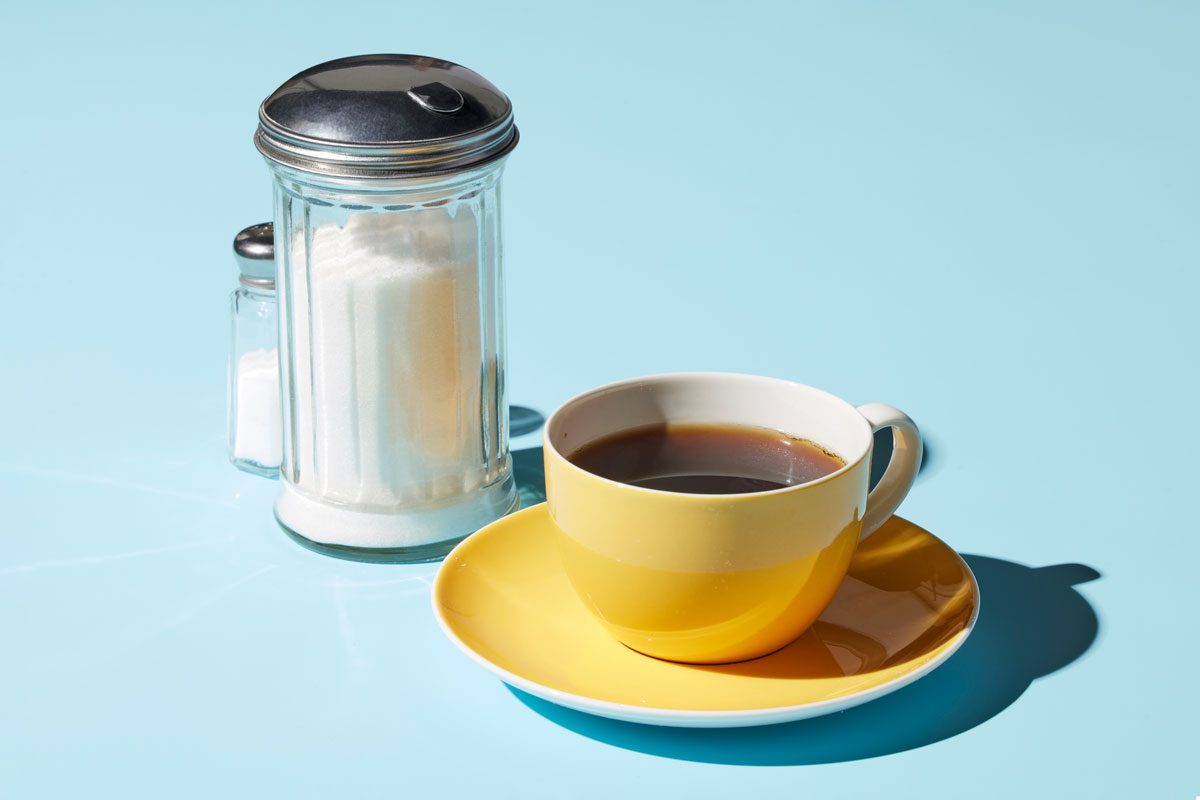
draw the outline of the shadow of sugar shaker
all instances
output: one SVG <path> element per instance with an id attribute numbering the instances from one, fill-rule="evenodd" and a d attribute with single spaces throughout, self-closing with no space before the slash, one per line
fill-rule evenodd
<path id="1" fill-rule="evenodd" d="M 1039 568 L 981 555 L 964 555 L 980 586 L 981 612 L 972 634 L 956 654 L 927 676 L 891 694 L 840 713 L 791 723 L 740 729 L 689 729 L 660 727 L 606 719 L 563 708 L 509 686 L 509 690 L 529 708 L 554 723 L 589 738 L 629 750 L 688 761 L 751 766 L 803 765 L 844 762 L 898 753 L 945 740 L 984 723 L 1014 703 L 1035 680 L 1050 675 L 1083 656 L 1095 641 L 1099 628 L 1097 615 L 1075 586 L 1100 578 L 1098 571 L 1084 564 L 1064 564 Z M 541 446 L 513 452 L 515 472 L 523 508 L 546 499 Z M 877 438 L 876 471 L 881 473 L 890 453 L 890 436 Z"/>
<path id="2" fill-rule="evenodd" d="M 542 446 L 512 451 L 514 474 L 520 499 L 520 505 L 522 509 L 544 502 L 546 497 Z"/>
<path id="3" fill-rule="evenodd" d="M 541 428 L 545 421 L 545 416 L 540 412 L 532 408 L 518 405 L 510 405 L 509 410 L 509 428 L 510 436 L 515 437 L 535 432 Z"/>
<path id="4" fill-rule="evenodd" d="M 542 447 L 537 447 L 511 451 L 515 479 L 522 509 L 544 502 L 546 498 Z M 511 405 L 509 409 L 510 421 L 510 436 L 517 437 L 536 432 L 544 425 L 545 417 L 542 413 L 530 407 Z"/>

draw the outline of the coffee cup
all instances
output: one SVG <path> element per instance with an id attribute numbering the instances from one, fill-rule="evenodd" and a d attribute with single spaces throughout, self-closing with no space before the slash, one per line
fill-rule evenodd
<path id="1" fill-rule="evenodd" d="M 612 636 L 634 650 L 657 658 L 690 663 L 728 663 L 756 658 L 782 648 L 805 631 L 829 603 L 845 575 L 857 544 L 891 517 L 911 487 L 921 463 L 922 445 L 918 428 L 905 413 L 884 404 L 853 405 L 826 392 L 787 380 L 728 373 L 671 373 L 627 380 L 601 386 L 570 399 L 549 417 L 543 434 L 548 511 L 558 531 L 556 539 L 565 571 L 580 598 Z M 764 491 L 704 494 L 647 488 L 598 475 L 574 463 L 571 458 L 592 443 L 645 427 L 715 424 L 766 429 L 815 443 L 840 459 L 842 466 L 814 480 Z M 874 431 L 891 427 L 895 440 L 891 458 L 878 485 L 868 493 Z"/>

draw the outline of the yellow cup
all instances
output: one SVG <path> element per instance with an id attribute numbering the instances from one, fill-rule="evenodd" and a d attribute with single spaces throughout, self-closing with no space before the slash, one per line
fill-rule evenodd
<path id="1" fill-rule="evenodd" d="M 551 415 L 544 430 L 544 450 L 548 509 L 560 532 L 558 542 L 565 570 L 579 596 L 614 637 L 636 651 L 663 659 L 694 663 L 722 663 L 752 659 L 785 646 L 810 626 L 833 597 L 858 543 L 892 516 L 914 481 L 922 454 L 920 433 L 910 417 L 882 403 L 855 407 L 823 391 L 785 380 L 726 373 L 675 373 L 638 378 L 602 386 L 571 399 Z M 846 466 L 816 481 L 764 492 L 720 495 L 689 494 L 636 487 L 600 477 L 571 463 L 570 456 L 586 443 L 630 429 L 664 423 L 718 423 L 759 426 L 814 441 L 842 457 Z M 879 484 L 867 495 L 874 431 L 886 427 L 895 430 L 893 456 Z"/>

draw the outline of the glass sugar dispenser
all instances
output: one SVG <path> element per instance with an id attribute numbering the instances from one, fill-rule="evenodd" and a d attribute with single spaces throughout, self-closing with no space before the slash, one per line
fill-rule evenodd
<path id="1" fill-rule="evenodd" d="M 230 460 L 239 469 L 265 477 L 277 477 L 281 460 L 281 415 L 277 345 L 278 327 L 273 234 L 273 223 L 261 223 L 244 229 L 235 236 L 233 248 L 239 271 L 239 285 L 230 297 L 231 321 L 231 349 L 228 368 L 228 452 Z"/>
<path id="2" fill-rule="evenodd" d="M 466 535 L 514 509 L 518 501 L 510 458 L 505 378 L 505 332 L 499 201 L 502 168 L 519 138 L 509 99 L 479 74 L 449 61 L 410 55 L 371 55 L 341 59 L 313 67 L 288 80 L 262 103 L 255 142 L 274 176 L 282 402 L 282 461 L 276 518 L 299 543 L 330 554 L 363 560 L 414 561 L 439 558 Z"/>

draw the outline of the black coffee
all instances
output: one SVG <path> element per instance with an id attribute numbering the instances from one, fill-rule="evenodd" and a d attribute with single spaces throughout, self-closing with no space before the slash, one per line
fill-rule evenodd
<path id="1" fill-rule="evenodd" d="M 595 475 L 636 486 L 674 492 L 704 494 L 727 494 L 768 491 L 815 480 L 844 467 L 845 461 L 816 443 L 764 428 L 726 424 L 662 424 L 627 430 L 589 443 L 568 456 L 571 462 Z"/>

